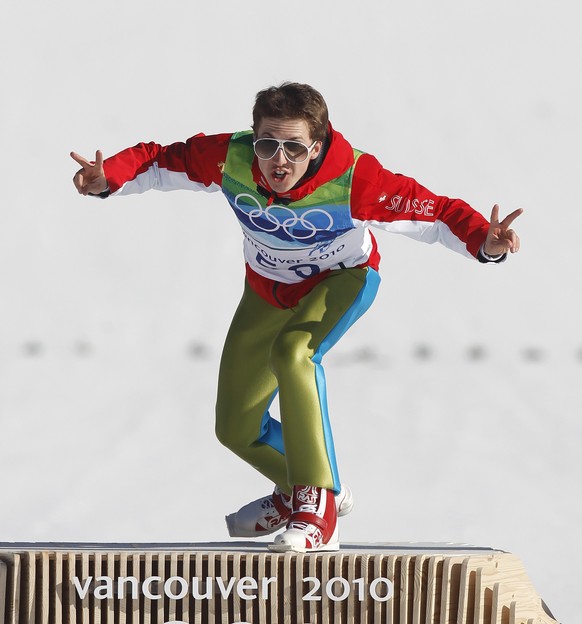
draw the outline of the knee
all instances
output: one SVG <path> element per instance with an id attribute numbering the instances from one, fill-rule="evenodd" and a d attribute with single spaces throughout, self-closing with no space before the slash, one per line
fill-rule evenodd
<path id="1" fill-rule="evenodd" d="M 237 428 L 231 425 L 231 420 L 224 412 L 224 411 L 217 408 L 216 414 L 215 431 L 216 437 L 220 443 L 231 450 L 235 450 L 240 444 L 239 436 L 237 434 Z"/>
<path id="2" fill-rule="evenodd" d="M 215 433 L 216 437 L 221 444 L 236 454 L 244 453 L 256 440 L 256 433 L 253 428 L 249 428 L 249 420 L 244 412 L 231 406 L 230 407 L 217 405 L 215 427 Z"/>
<path id="3" fill-rule="evenodd" d="M 297 332 L 282 332 L 273 343 L 270 355 L 270 365 L 275 374 L 279 373 L 283 370 L 287 370 L 301 365 L 308 362 L 313 352 L 304 345 Z"/>

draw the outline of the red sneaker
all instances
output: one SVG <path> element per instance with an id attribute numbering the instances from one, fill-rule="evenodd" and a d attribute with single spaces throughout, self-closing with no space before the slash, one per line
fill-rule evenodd
<path id="1" fill-rule="evenodd" d="M 256 500 L 244 506 L 237 512 L 225 517 L 230 537 L 257 537 L 270 534 L 284 528 L 290 517 L 292 509 L 291 502 L 291 497 L 283 492 L 276 485 L 273 494 Z"/>
<path id="2" fill-rule="evenodd" d="M 272 550 L 278 552 L 300 552 L 333 551 L 339 550 L 339 535 L 334 491 L 312 486 L 295 486 L 293 490 L 293 510 L 285 531 L 276 537 L 273 544 L 268 547 Z"/>
<path id="3" fill-rule="evenodd" d="M 286 527 L 292 511 L 291 497 L 276 487 L 273 494 L 256 500 L 244 506 L 238 512 L 225 516 L 228 530 L 230 537 L 258 537 L 271 534 Z M 340 493 L 335 496 L 335 506 L 339 517 L 346 515 L 351 512 L 353 505 L 353 496 L 350 488 L 346 485 L 342 485 Z"/>

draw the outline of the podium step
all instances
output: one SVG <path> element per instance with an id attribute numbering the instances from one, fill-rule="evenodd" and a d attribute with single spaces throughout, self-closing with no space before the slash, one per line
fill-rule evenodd
<path id="1" fill-rule="evenodd" d="M 517 556 L 499 550 L 452 544 L 344 544 L 338 553 L 282 554 L 269 552 L 264 542 L 226 542 L 222 543 L 149 544 L 0 543 L 0 624 L 163 624 L 184 622 L 205 624 L 557 624 L 534 589 Z"/>

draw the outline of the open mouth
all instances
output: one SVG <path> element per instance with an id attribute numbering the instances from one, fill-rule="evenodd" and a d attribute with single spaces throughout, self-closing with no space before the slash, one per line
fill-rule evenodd
<path id="1" fill-rule="evenodd" d="M 272 171 L 272 177 L 275 182 L 280 183 L 284 181 L 287 177 L 289 174 L 287 170 L 277 168 Z"/>

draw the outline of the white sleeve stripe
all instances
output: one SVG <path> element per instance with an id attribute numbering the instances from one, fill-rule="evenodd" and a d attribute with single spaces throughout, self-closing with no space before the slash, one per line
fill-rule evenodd
<path id="1" fill-rule="evenodd" d="M 141 173 L 133 179 L 123 184 L 123 186 L 111 195 L 121 195 L 138 194 L 153 189 L 162 191 L 185 190 L 215 192 L 220 190 L 220 186 L 214 183 L 207 187 L 203 183 L 190 180 L 185 172 L 176 172 L 161 168 L 155 162 L 146 172 Z"/>
<path id="2" fill-rule="evenodd" d="M 430 244 L 438 242 L 442 244 L 446 247 L 467 257 L 474 259 L 474 256 L 468 251 L 465 243 L 451 231 L 448 225 L 439 220 L 433 222 L 415 221 L 406 221 L 402 220 L 390 222 L 368 220 L 366 221 L 358 221 L 365 226 L 371 225 L 379 228 L 391 233 L 401 234 L 413 239 Z"/>

